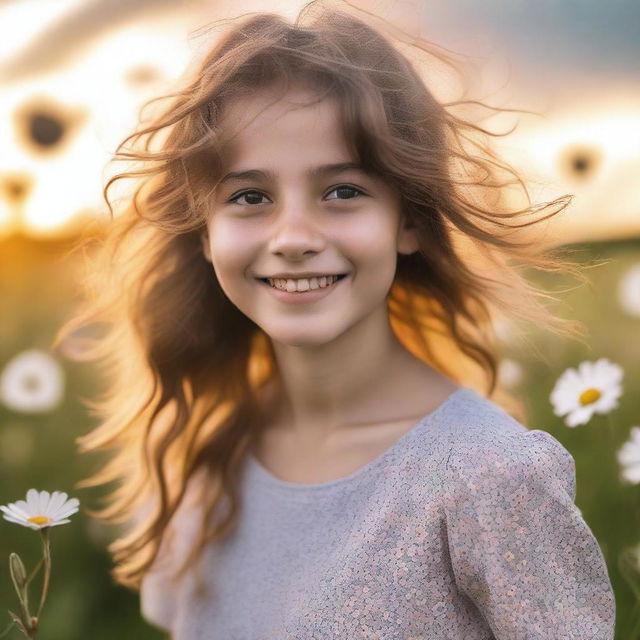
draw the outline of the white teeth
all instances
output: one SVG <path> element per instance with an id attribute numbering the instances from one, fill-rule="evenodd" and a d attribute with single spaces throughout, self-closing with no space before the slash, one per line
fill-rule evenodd
<path id="1" fill-rule="evenodd" d="M 295 279 L 267 279 L 270 285 L 273 287 L 290 292 L 302 291 L 312 290 L 329 286 L 339 279 L 337 276 L 323 276 L 318 278 L 318 277 Z"/>

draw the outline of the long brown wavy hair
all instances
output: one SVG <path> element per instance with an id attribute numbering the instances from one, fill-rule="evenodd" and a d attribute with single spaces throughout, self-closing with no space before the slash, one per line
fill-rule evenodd
<path id="1" fill-rule="evenodd" d="M 115 560 L 114 581 L 137 591 L 193 478 L 201 473 L 204 479 L 198 499 L 203 516 L 199 538 L 177 576 L 182 576 L 208 544 L 220 541 L 233 530 L 239 508 L 238 473 L 253 434 L 260 428 L 259 389 L 274 375 L 276 365 L 270 338 L 227 299 L 202 251 L 201 239 L 216 183 L 223 175 L 226 139 L 219 116 L 227 103 L 262 88 L 286 88 L 301 83 L 316 88 L 319 96 L 337 100 L 345 138 L 355 158 L 370 171 L 384 177 L 402 196 L 402 212 L 415 225 L 421 249 L 412 255 L 399 255 L 395 279 L 387 297 L 393 331 L 408 350 L 448 377 L 507 405 L 510 397 L 498 384 L 499 343 L 494 328 L 496 316 L 527 321 L 570 337 L 586 333 L 581 322 L 556 317 L 543 302 L 554 297 L 533 286 L 520 271 L 524 268 L 569 273 L 584 281 L 580 268 L 521 231 L 565 210 L 572 196 L 532 205 L 522 178 L 492 151 L 489 137 L 498 135 L 458 113 L 466 105 L 490 106 L 464 98 L 451 102 L 438 101 L 428 87 L 429 65 L 443 64 L 459 75 L 459 64 L 443 50 L 346 3 L 341 7 L 315 0 L 304 6 L 293 23 L 274 13 L 249 13 L 233 19 L 175 93 L 153 101 L 157 113 L 118 145 L 114 158 L 134 165 L 107 181 L 103 194 L 112 214 L 103 232 L 83 243 L 91 248 L 83 282 L 87 294 L 76 314 L 59 329 L 53 345 L 74 343 L 77 360 L 97 362 L 109 382 L 103 397 L 84 401 L 101 423 L 78 441 L 80 452 L 115 449 L 105 467 L 76 486 L 87 488 L 117 481 L 102 510 L 87 513 L 110 523 L 132 523 L 109 547 Z M 119 180 L 132 180 L 135 187 L 119 204 L 116 216 L 107 191 Z M 527 195 L 522 207 L 508 206 L 506 194 L 514 186 Z M 78 329 L 96 324 L 103 329 L 93 341 L 72 335 Z M 417 64 L 400 49 L 411 50 Z"/>

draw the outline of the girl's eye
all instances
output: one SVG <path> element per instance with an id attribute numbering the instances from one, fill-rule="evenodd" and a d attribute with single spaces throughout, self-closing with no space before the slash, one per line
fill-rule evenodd
<path id="1" fill-rule="evenodd" d="M 264 204 L 259 200 L 265 196 L 261 192 L 253 190 L 247 190 L 232 197 L 228 200 L 230 202 L 242 205 L 255 205 Z M 341 195 L 356 193 L 355 197 L 364 193 L 360 189 L 347 185 L 342 185 L 333 188 L 329 193 L 343 194 Z M 352 199 L 352 197 L 341 197 L 339 195 L 335 198 L 327 198 L 331 200 L 336 199 Z M 245 202 L 240 202 L 240 198 L 245 198 Z"/>
<path id="2" fill-rule="evenodd" d="M 347 185 L 342 185 L 332 189 L 329 193 L 340 193 L 344 194 L 346 192 L 354 192 L 361 195 L 364 193 L 360 189 Z M 331 199 L 352 199 L 348 197 L 346 198 L 336 197 L 338 198 L 328 198 Z"/>
<path id="3" fill-rule="evenodd" d="M 229 202 L 237 203 L 243 205 L 250 205 L 261 204 L 261 202 L 249 201 L 242 202 L 238 202 L 239 199 L 249 195 L 250 200 L 252 198 L 258 198 L 265 197 L 260 192 L 252 190 L 248 191 L 245 191 L 231 198 Z"/>

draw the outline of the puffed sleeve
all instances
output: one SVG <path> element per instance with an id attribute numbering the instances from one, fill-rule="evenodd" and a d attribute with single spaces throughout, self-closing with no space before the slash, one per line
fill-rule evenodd
<path id="1" fill-rule="evenodd" d="M 615 599 L 604 558 L 597 541 L 574 503 L 576 486 L 574 458 L 550 433 L 539 430 L 510 433 L 499 442 L 489 440 L 483 445 L 451 452 L 446 467 L 450 489 L 445 504 L 445 517 L 452 568 L 458 588 L 471 599 L 491 628 L 497 640 L 542 640 L 575 639 L 612 640 L 614 636 L 615 614 Z"/>

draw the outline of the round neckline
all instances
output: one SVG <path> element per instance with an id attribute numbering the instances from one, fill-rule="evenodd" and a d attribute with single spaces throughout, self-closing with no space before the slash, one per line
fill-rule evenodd
<path id="1" fill-rule="evenodd" d="M 461 394 L 469 392 L 474 393 L 473 389 L 464 386 L 460 386 L 452 392 L 434 409 L 421 418 L 396 441 L 372 460 L 350 474 L 346 476 L 322 483 L 303 483 L 286 481 L 277 477 L 263 465 L 251 451 L 246 451 L 246 457 L 250 466 L 254 468 L 265 483 L 277 488 L 301 492 L 328 489 L 354 480 L 380 464 L 385 459 L 423 428 L 429 424 L 456 398 Z"/>

